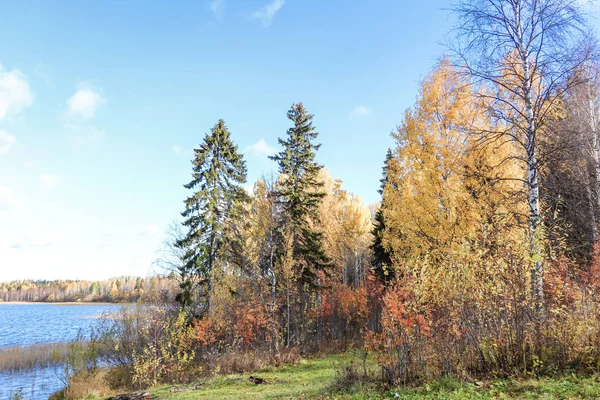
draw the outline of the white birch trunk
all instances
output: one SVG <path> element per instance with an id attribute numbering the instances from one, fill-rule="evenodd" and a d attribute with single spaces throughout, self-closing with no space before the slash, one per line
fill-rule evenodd
<path id="1" fill-rule="evenodd" d="M 543 267 L 540 240 L 540 230 L 541 226 L 537 152 L 536 135 L 536 126 L 533 105 L 534 101 L 532 91 L 533 76 L 531 74 L 529 63 L 529 53 L 524 40 L 520 5 L 518 1 L 514 8 L 518 39 L 518 44 L 523 72 L 523 98 L 525 105 L 526 130 L 527 178 L 529 218 L 529 251 L 532 263 L 530 271 L 531 276 L 532 296 L 534 307 L 537 313 L 538 323 L 541 319 L 544 302 L 543 281 Z"/>

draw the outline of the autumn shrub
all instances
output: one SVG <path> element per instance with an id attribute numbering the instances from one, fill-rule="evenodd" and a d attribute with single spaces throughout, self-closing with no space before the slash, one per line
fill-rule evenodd
<path id="1" fill-rule="evenodd" d="M 383 307 L 381 319 L 381 332 L 368 331 L 366 335 L 366 345 L 371 349 L 376 351 L 378 362 L 382 369 L 385 381 L 390 385 L 394 385 L 398 383 L 405 383 L 410 379 L 424 374 L 427 366 L 424 357 L 425 340 L 430 336 L 430 327 L 410 290 L 397 284 L 389 288 L 383 296 Z"/>
<path id="2" fill-rule="evenodd" d="M 82 370 L 71 376 L 66 387 L 53 395 L 50 399 L 53 400 L 79 400 L 79 399 L 104 397 L 110 395 L 114 389 L 108 382 L 106 378 L 108 371 L 105 369 L 99 369 L 91 371 Z"/>
<path id="3" fill-rule="evenodd" d="M 480 274 L 487 270 L 486 263 L 494 267 L 494 274 L 480 276 L 469 283 L 448 282 L 452 289 L 438 302 L 418 290 L 425 280 L 404 279 L 387 288 L 383 296 L 380 330 L 368 330 L 365 337 L 368 348 L 374 351 L 386 382 L 389 386 L 430 381 L 448 375 L 471 380 L 486 376 L 504 377 L 516 375 L 536 376 L 561 374 L 571 370 L 580 373 L 598 373 L 600 365 L 600 294 L 594 281 L 588 279 L 595 269 L 583 273 L 580 266 L 563 257 L 546 261 L 548 266 L 545 278 L 545 303 L 542 311 L 543 321 L 537 322 L 538 313 L 529 300 L 531 295 L 525 258 L 504 248 L 497 259 L 479 259 Z M 476 270 L 473 264 L 469 270 Z"/>
<path id="4" fill-rule="evenodd" d="M 207 350 L 222 351 L 242 350 L 250 348 L 261 347 L 261 345 L 267 344 L 272 340 L 272 336 L 269 331 L 270 326 L 267 314 L 262 306 L 253 302 L 248 303 L 244 302 L 239 304 L 230 303 L 226 314 L 216 314 L 209 315 L 201 319 L 194 320 L 193 324 L 194 336 L 198 344 L 202 346 Z"/>
<path id="5" fill-rule="evenodd" d="M 542 328 L 543 348 L 539 355 L 538 369 L 547 372 L 552 372 L 568 368 L 582 370 L 596 373 L 600 371 L 600 292 L 598 285 L 597 264 L 593 264 L 588 268 L 582 268 L 565 257 L 561 257 L 559 261 L 551 264 L 545 280 L 545 290 L 547 302 L 546 313 L 546 320 Z"/>
<path id="6" fill-rule="evenodd" d="M 151 315 L 151 319 L 139 327 L 139 334 L 150 340 L 143 349 L 134 351 L 133 376 L 132 382 L 137 387 L 145 387 L 155 385 L 160 382 L 177 383 L 185 381 L 189 375 L 195 356 L 193 329 L 187 322 L 187 314 L 181 311 L 171 316 L 167 308 L 157 308 Z"/>
<path id="7" fill-rule="evenodd" d="M 65 376 L 69 379 L 74 376 L 81 373 L 92 373 L 98 368 L 98 344 L 96 334 L 92 332 L 89 338 L 83 331 L 79 331 L 76 337 L 67 344 L 67 350 L 63 365 Z"/>
<path id="8" fill-rule="evenodd" d="M 191 370 L 196 356 L 193 328 L 189 323 L 188 314 L 176 307 L 161 304 L 125 307 L 114 313 L 105 315 L 100 325 L 96 330 L 96 340 L 100 360 L 113 369 L 108 377 L 113 385 L 143 388 L 162 382 L 179 382 L 186 381 Z"/>
<path id="9" fill-rule="evenodd" d="M 328 329 L 331 336 L 330 339 L 336 339 L 346 341 L 351 341 L 359 336 L 364 325 L 369 315 L 368 298 L 366 285 L 362 285 L 357 287 L 353 287 L 336 282 L 331 285 L 330 290 L 325 291 L 322 295 L 322 304 L 320 312 L 320 317 L 323 323 L 328 325 Z"/>

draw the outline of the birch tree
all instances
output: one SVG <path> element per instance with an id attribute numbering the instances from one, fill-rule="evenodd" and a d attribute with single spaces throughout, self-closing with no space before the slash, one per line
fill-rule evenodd
<path id="1" fill-rule="evenodd" d="M 459 21 L 456 28 L 457 39 L 451 47 L 459 61 L 476 80 L 494 90 L 492 95 L 484 94 L 489 101 L 491 116 L 503 122 L 508 128 L 500 131 L 483 131 L 487 140 L 510 139 L 519 145 L 522 151 L 519 158 L 524 164 L 526 175 L 523 179 L 528 201 L 528 229 L 531 263 L 532 301 L 539 316 L 544 303 L 543 284 L 543 270 L 540 239 L 541 233 L 538 138 L 554 102 L 569 85 L 567 77 L 583 63 L 588 54 L 583 49 L 587 40 L 585 20 L 577 0 L 461 0 L 452 5 Z"/>

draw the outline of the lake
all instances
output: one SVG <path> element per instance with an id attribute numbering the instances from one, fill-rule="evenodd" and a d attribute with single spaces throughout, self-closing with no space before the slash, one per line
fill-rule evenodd
<path id="1" fill-rule="evenodd" d="M 0 303 L 0 348 L 28 345 L 38 343 L 66 342 L 75 338 L 80 330 L 86 331 L 98 321 L 98 317 L 104 312 L 117 310 L 120 306 L 107 304 L 91 305 L 58 305 L 37 303 L 19 304 L 10 304 Z M 14 393 L 21 390 L 22 398 L 30 400 L 46 399 L 54 392 L 63 387 L 62 376 L 62 368 L 42 368 L 25 372 L 0 372 L 0 399 L 11 399 Z"/>

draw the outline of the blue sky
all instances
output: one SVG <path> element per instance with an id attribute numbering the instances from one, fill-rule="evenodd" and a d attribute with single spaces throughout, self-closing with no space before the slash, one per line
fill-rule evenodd
<path id="1" fill-rule="evenodd" d="M 189 181 L 192 150 L 220 117 L 224 119 L 248 162 L 249 184 L 275 167 L 266 157 L 277 149 L 277 137 L 284 135 L 289 125 L 285 115 L 292 102 L 302 101 L 314 117 L 322 146 L 317 158 L 334 176 L 342 179 L 346 189 L 361 196 L 366 203 L 376 202 L 383 159 L 392 142 L 388 133 L 401 121 L 404 110 L 414 102 L 420 80 L 445 50 L 440 44 L 451 24 L 445 1 L 418 1 L 226 0 L 183 2 L 129 1 L 69 2 L 51 0 L 6 2 L 2 9 L 0 68 L 0 280 L 31 278 L 105 278 L 122 274 L 147 275 L 170 222 L 178 217 L 187 194 L 182 185 Z"/>

